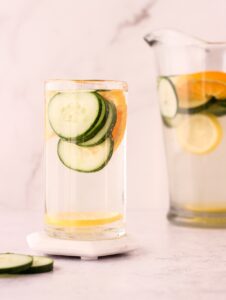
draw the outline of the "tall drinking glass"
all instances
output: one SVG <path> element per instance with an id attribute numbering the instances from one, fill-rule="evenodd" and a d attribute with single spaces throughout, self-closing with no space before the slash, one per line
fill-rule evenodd
<path id="1" fill-rule="evenodd" d="M 126 161 L 125 144 L 125 134 L 127 114 L 126 96 L 127 92 L 127 83 L 118 81 L 92 80 L 48 80 L 45 87 L 46 106 L 45 113 L 45 176 L 46 180 L 45 191 L 45 228 L 49 236 L 66 239 L 89 240 L 112 239 L 125 235 L 125 226 L 126 174 L 125 165 Z"/>
<path id="2" fill-rule="evenodd" d="M 148 35 L 144 38 L 154 49 L 159 75 L 157 84 L 166 150 L 170 196 L 170 209 L 167 217 L 175 223 L 195 226 L 212 227 L 226 227 L 226 221 L 226 43 L 210 43 L 184 34 L 180 32 L 169 30 L 159 30 Z"/>

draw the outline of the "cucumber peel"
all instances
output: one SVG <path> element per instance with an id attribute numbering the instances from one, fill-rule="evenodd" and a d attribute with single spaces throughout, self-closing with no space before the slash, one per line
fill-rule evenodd
<path id="1" fill-rule="evenodd" d="M 172 81 L 167 77 L 162 77 L 159 79 L 158 86 L 158 90 L 160 106 L 161 115 L 164 117 L 171 118 L 175 117 L 177 113 L 178 109 L 178 100 L 177 93 Z"/>
<path id="2" fill-rule="evenodd" d="M 77 144 L 84 147 L 88 147 L 95 146 L 101 144 L 104 140 L 110 136 L 115 125 L 117 118 L 117 111 L 115 106 L 114 103 L 108 102 L 106 100 L 106 104 L 107 104 L 109 108 L 109 112 L 108 117 L 104 126 L 97 133 L 93 138 L 85 142 Z"/>
<path id="3" fill-rule="evenodd" d="M 80 136 L 79 135 L 76 139 L 76 143 L 78 144 L 86 142 L 93 138 L 104 126 L 108 118 L 109 111 L 109 107 L 105 100 L 99 95 L 96 93 L 95 93 L 101 104 L 101 111 L 99 117 L 97 121 L 91 128 L 91 129 L 86 132 Z"/>
<path id="4" fill-rule="evenodd" d="M 32 264 L 29 268 L 22 272 L 20 273 L 27 274 L 35 274 L 40 273 L 49 272 L 53 270 L 53 266 L 54 262 L 52 258 L 41 256 L 33 256 L 33 260 Z"/>
<path id="5" fill-rule="evenodd" d="M 179 107 L 178 109 L 178 113 L 184 114 L 188 114 L 205 113 L 209 113 L 220 117 L 221 116 L 226 115 L 226 100 L 220 100 L 213 98 L 211 98 L 208 102 L 200 106 L 192 108 L 184 109 Z"/>
<path id="6" fill-rule="evenodd" d="M 85 147 L 77 145 L 77 144 L 60 139 L 58 143 L 58 147 L 57 151 L 59 158 L 64 165 L 70 169 L 81 172 L 89 173 L 98 171 L 105 167 L 109 161 L 113 153 L 114 143 L 111 137 L 109 137 L 103 142 L 95 146 L 89 147 Z"/>
<path id="7" fill-rule="evenodd" d="M 11 253 L 0 253 L 0 274 L 28 274 L 39 273 L 48 272 L 53 270 L 53 261 L 51 258 L 42 256 L 34 256 L 21 254 Z"/>
<path id="8" fill-rule="evenodd" d="M 29 255 L 20 254 L 8 253 L 1 253 L 0 256 L 0 273 L 18 273 L 26 270 L 30 268 L 32 264 L 33 260 L 33 257 Z"/>

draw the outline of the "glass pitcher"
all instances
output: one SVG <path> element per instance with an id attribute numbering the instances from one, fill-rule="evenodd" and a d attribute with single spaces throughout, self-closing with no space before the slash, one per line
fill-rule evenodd
<path id="1" fill-rule="evenodd" d="M 170 200 L 170 207 L 167 218 L 176 224 L 206 227 L 226 227 L 226 42 L 209 42 L 172 30 L 159 30 L 145 36 L 145 40 L 154 50 L 155 57 L 157 62 L 158 72 L 157 86 L 159 98 L 159 104 L 163 128 L 167 162 Z"/>

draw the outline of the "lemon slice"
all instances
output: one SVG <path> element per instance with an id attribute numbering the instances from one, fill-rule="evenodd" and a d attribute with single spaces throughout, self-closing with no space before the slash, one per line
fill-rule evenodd
<path id="1" fill-rule="evenodd" d="M 45 218 L 45 222 L 50 225 L 57 226 L 75 227 L 86 226 L 94 226 L 103 225 L 115 222 L 120 220 L 123 219 L 123 215 L 119 213 L 115 212 L 79 212 L 66 212 L 64 213 L 60 213 L 53 215 L 46 215 Z"/>
<path id="2" fill-rule="evenodd" d="M 205 203 L 201 203 L 193 204 L 186 205 L 185 209 L 196 212 L 217 213 L 226 213 L 226 207 L 221 205 L 224 202 L 219 202 L 219 204 L 212 204 L 217 201 L 216 200 L 215 198 L 213 201 L 205 201 Z"/>
<path id="3" fill-rule="evenodd" d="M 189 152 L 196 154 L 206 154 L 214 150 L 222 140 L 223 133 L 222 128 L 216 117 L 212 115 L 208 114 L 196 114 L 188 117 L 184 119 L 180 125 L 176 128 L 176 132 L 178 140 L 182 147 Z"/>

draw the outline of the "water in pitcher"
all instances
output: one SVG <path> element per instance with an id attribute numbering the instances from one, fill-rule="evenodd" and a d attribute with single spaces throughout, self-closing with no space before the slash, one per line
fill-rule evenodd
<path id="1" fill-rule="evenodd" d="M 167 215 L 169 220 L 179 225 L 210 227 L 226 227 L 226 171 L 224 167 L 226 163 L 226 65 L 225 57 L 226 51 L 226 42 L 207 41 L 176 30 L 166 29 L 160 29 L 152 32 L 145 36 L 145 40 L 154 51 L 158 77 L 157 87 L 159 96 L 160 112 L 162 117 L 168 172 L 170 207 Z"/>
<path id="2" fill-rule="evenodd" d="M 213 71 L 206 71 L 206 72 L 164 77 L 159 77 L 158 82 L 158 87 L 160 103 L 160 108 L 164 131 L 168 169 L 170 174 L 169 181 L 171 188 L 170 196 L 172 203 L 172 207 L 183 210 L 206 213 L 226 213 L 226 168 L 225 168 L 226 156 L 226 73 Z"/>

